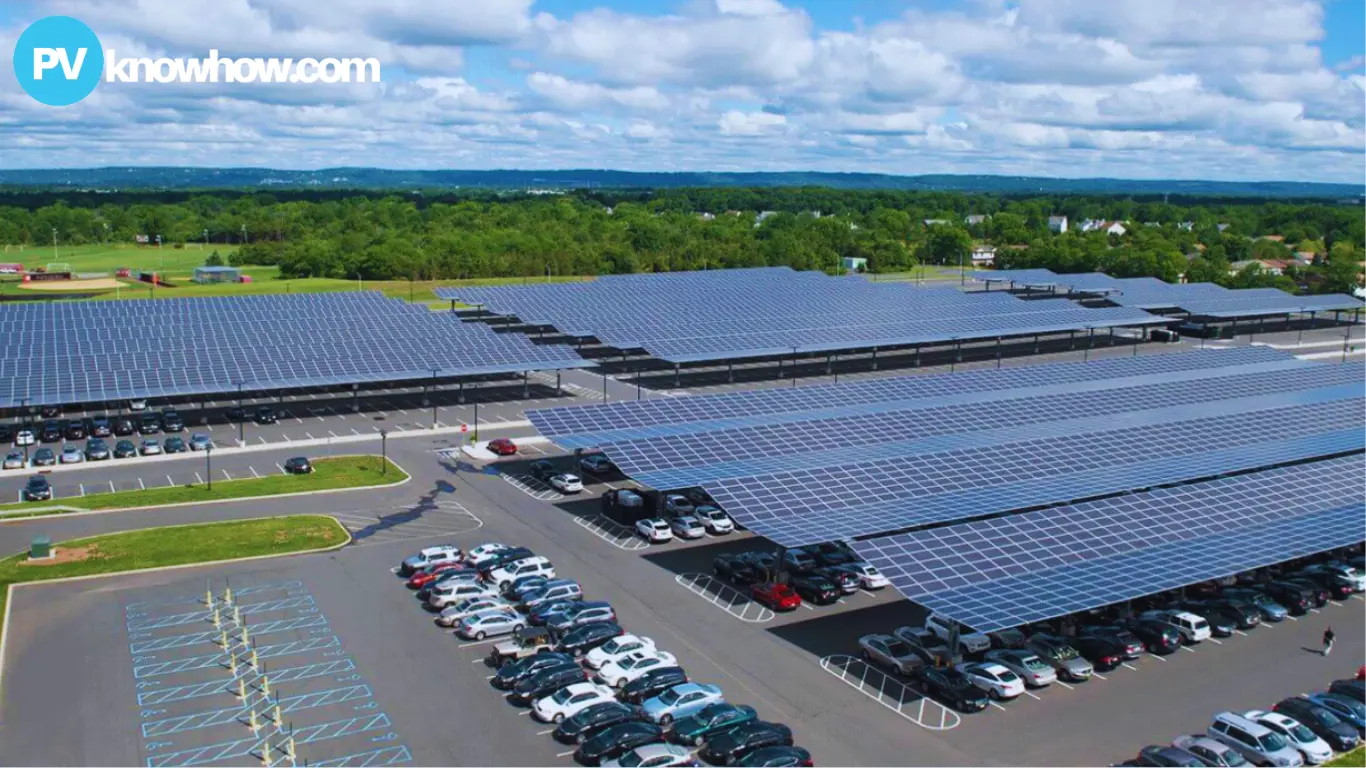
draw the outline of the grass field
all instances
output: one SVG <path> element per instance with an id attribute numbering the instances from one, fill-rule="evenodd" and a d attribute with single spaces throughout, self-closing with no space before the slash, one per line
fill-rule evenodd
<path id="1" fill-rule="evenodd" d="M 57 543 L 57 550 L 83 551 L 83 557 L 64 562 L 25 565 L 27 552 L 0 559 L 0 613 L 2 617 L 9 585 L 70 577 L 95 575 L 257 556 L 287 554 L 327 548 L 346 542 L 347 533 L 333 518 L 320 515 L 296 515 L 281 517 L 164 527 L 112 534 Z"/>
<path id="2" fill-rule="evenodd" d="M 1338 756 L 1324 764 L 1329 768 L 1348 767 L 1361 768 L 1366 765 L 1366 746 L 1360 746 L 1355 749 Z"/>
<path id="3" fill-rule="evenodd" d="M 136 271 L 155 271 L 173 275 L 189 276 L 194 267 L 202 266 L 210 254 L 216 249 L 226 264 L 230 254 L 237 252 L 236 246 L 224 245 L 211 245 L 206 247 L 201 243 L 191 243 L 180 249 L 167 246 L 102 245 L 60 246 L 55 250 L 50 247 L 27 247 L 20 251 L 17 246 L 6 246 L 0 261 L 22 262 L 27 267 L 44 267 L 52 263 L 68 263 L 74 272 L 112 272 L 124 266 Z"/>
<path id="4" fill-rule="evenodd" d="M 211 487 L 198 484 L 89 495 L 81 497 L 61 498 L 52 502 L 28 501 L 0 505 L 0 513 L 7 513 L 6 518 L 22 517 L 25 510 L 34 509 L 36 514 L 61 514 L 61 511 L 45 512 L 41 509 L 55 504 L 90 511 L 274 496 L 285 494 L 327 490 L 363 488 L 401 482 L 407 474 L 390 460 L 386 472 L 379 456 L 353 456 L 318 459 L 313 462 L 315 471 L 307 475 L 272 475 L 265 477 L 217 481 Z"/>

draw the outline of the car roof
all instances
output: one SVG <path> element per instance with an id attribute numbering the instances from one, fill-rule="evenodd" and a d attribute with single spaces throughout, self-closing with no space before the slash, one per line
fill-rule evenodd
<path id="1" fill-rule="evenodd" d="M 647 759 L 659 756 L 666 755 L 672 756 L 685 754 L 688 752 L 682 747 L 671 744 L 654 743 L 637 747 L 634 751 L 643 759 Z"/>

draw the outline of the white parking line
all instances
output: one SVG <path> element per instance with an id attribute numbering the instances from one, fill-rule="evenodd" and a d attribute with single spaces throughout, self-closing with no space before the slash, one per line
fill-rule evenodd
<path id="1" fill-rule="evenodd" d="M 210 424 L 206 424 L 205 426 L 207 427 L 209 431 L 214 431 L 214 427 Z"/>
<path id="2" fill-rule="evenodd" d="M 1360 595 L 1358 594 L 1355 594 L 1351 595 L 1352 600 L 1353 599 L 1360 600 L 1366 600 L 1366 598 L 1364 598 Z"/>
<path id="3" fill-rule="evenodd" d="M 1099 673 L 1097 673 L 1093 671 L 1092 676 L 1099 679 L 1103 680 L 1107 680 L 1109 679 Z"/>
<path id="4" fill-rule="evenodd" d="M 1293 621 L 1298 621 L 1298 618 L 1293 616 L 1287 616 L 1286 618 Z"/>
<path id="5" fill-rule="evenodd" d="M 145 490 L 145 486 L 142 479 L 139 476 L 138 481 L 140 488 L 140 490 Z"/>
<path id="6" fill-rule="evenodd" d="M 1163 656 L 1155 654 L 1149 654 L 1149 656 L 1165 663 L 1167 660 Z"/>
<path id="7" fill-rule="evenodd" d="M 354 428 L 352 428 L 352 430 L 353 434 L 360 435 L 361 433 L 357 430 Z M 377 428 L 376 428 L 377 430 L 379 429 Z"/>
<path id="8" fill-rule="evenodd" d="M 226 469 L 221 470 L 226 480 L 232 480 L 231 476 Z"/>
<path id="9" fill-rule="evenodd" d="M 1121 665 L 1131 670 L 1137 671 L 1138 668 L 1133 666 L 1126 662 L 1122 662 Z"/>
<path id="10" fill-rule="evenodd" d="M 302 424 L 303 422 L 301 418 L 296 416 L 295 415 L 294 419 L 297 423 Z"/>
<path id="11" fill-rule="evenodd" d="M 548 735 L 552 733 L 557 729 L 551 728 L 536 732 L 538 736 Z"/>
<path id="12" fill-rule="evenodd" d="M 556 757 L 565 757 L 572 756 L 576 750 L 572 750 L 556 754 Z"/>
<path id="13" fill-rule="evenodd" d="M 1314 608 L 1309 610 L 1311 611 L 1309 612 L 1317 614 L 1321 612 L 1319 608 Z"/>
<path id="14" fill-rule="evenodd" d="M 116 491 L 115 485 L 114 485 L 113 481 L 109 481 L 109 484 L 111 493 Z"/>
<path id="15" fill-rule="evenodd" d="M 1037 700 L 1042 700 L 1041 698 L 1033 693 L 1026 690 L 1023 694 Z"/>
<path id="16" fill-rule="evenodd" d="M 1222 641 L 1214 638 L 1210 638 L 1211 642 L 1218 645 L 1222 645 L 1223 643 Z"/>
<path id="17" fill-rule="evenodd" d="M 258 436 L 258 438 L 262 444 L 267 444 L 267 442 L 264 437 L 260 436 Z"/>
<path id="18" fill-rule="evenodd" d="M 83 498 L 86 494 L 85 492 L 84 485 L 83 484 L 79 484 L 81 495 Z"/>
<path id="19" fill-rule="evenodd" d="M 335 415 L 339 417 L 340 419 L 345 420 L 346 416 L 340 412 L 335 412 Z"/>
<path id="20" fill-rule="evenodd" d="M 1242 636 L 1247 636 L 1247 634 L 1241 630 L 1235 629 L 1234 632 L 1239 635 Z"/>
<path id="21" fill-rule="evenodd" d="M 613 490 L 617 490 L 617 486 L 614 485 L 610 483 L 604 481 L 602 484 L 608 488 Z"/>
<path id="22" fill-rule="evenodd" d="M 1060 680 L 1056 680 L 1057 684 L 1062 686 L 1070 690 L 1074 690 L 1074 686 L 1071 685 Z"/>
<path id="23" fill-rule="evenodd" d="M 333 437 L 338 437 L 338 436 L 334 431 L 330 430 L 329 431 L 329 435 L 331 435 Z"/>
<path id="24" fill-rule="evenodd" d="M 1005 708 L 999 704 L 993 701 L 987 702 L 992 706 L 1005 712 Z"/>
<path id="25" fill-rule="evenodd" d="M 249 469 L 254 477 L 259 478 L 260 476 L 254 468 L 255 467 L 249 466 Z"/>
<path id="26" fill-rule="evenodd" d="M 203 484 L 203 480 L 199 473 L 195 471 L 196 483 L 199 484 Z"/>
<path id="27" fill-rule="evenodd" d="M 408 411 L 404 409 L 398 409 L 398 412 L 405 415 L 405 417 L 408 413 Z"/>
<path id="28" fill-rule="evenodd" d="M 282 466 L 282 465 L 277 462 L 276 464 L 275 464 L 281 473 L 281 474 L 285 474 L 285 472 Z"/>
<path id="29" fill-rule="evenodd" d="M 457 646 L 459 648 L 464 648 L 480 646 L 498 642 L 500 638 L 489 638 L 482 641 L 477 641 L 462 643 Z M 482 658 L 478 661 L 482 662 Z"/>
<path id="30" fill-rule="evenodd" d="M 282 436 L 284 440 L 284 441 L 288 442 L 292 441 L 292 437 L 291 439 L 287 434 L 282 432 Z"/>
<path id="31" fill-rule="evenodd" d="M 1192 648 L 1183 645 L 1180 649 L 1193 653 L 1195 652 Z"/>
<path id="32" fill-rule="evenodd" d="M 311 440 L 316 438 L 309 433 L 310 432 L 305 432 L 306 437 Z"/>
<path id="33" fill-rule="evenodd" d="M 166 478 L 168 482 L 168 487 L 172 487 L 176 484 L 175 483 L 171 476 L 168 474 Z"/>
<path id="34" fill-rule="evenodd" d="M 805 609 L 814 611 L 815 609 L 805 602 L 802 602 L 801 605 Z"/>

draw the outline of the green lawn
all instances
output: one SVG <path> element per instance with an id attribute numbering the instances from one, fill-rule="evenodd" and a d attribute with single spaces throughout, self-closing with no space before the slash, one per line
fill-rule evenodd
<path id="1" fill-rule="evenodd" d="M 50 247 L 27 247 L 20 251 L 16 245 L 5 246 L 0 261 L 19 261 L 30 267 L 43 267 L 53 263 L 68 263 L 74 272 L 102 272 L 113 273 L 117 268 L 126 267 L 136 271 L 156 271 L 170 274 L 181 273 L 188 276 L 194 267 L 202 266 L 209 255 L 216 249 L 226 264 L 230 254 L 237 252 L 236 246 L 212 244 L 206 248 L 202 243 L 191 243 L 177 250 L 168 244 L 158 249 L 155 245 L 141 247 L 128 244 L 65 246 L 59 245 L 55 251 Z"/>
<path id="2" fill-rule="evenodd" d="M 22 502 L 0 505 L 0 513 L 18 513 L 30 509 L 41 515 L 42 508 L 58 504 L 82 510 L 104 510 L 268 496 L 335 489 L 363 488 L 400 482 L 407 477 L 406 473 L 390 460 L 386 472 L 379 456 L 351 456 L 313 460 L 315 471 L 308 475 L 279 475 L 214 482 L 211 488 L 200 484 L 88 495 L 83 497 L 59 498 L 51 502 Z"/>
<path id="3" fill-rule="evenodd" d="M 0 617 L 11 584 L 139 570 L 143 569 L 269 555 L 296 553 L 332 547 L 347 541 L 347 533 L 333 518 L 321 515 L 296 515 L 280 517 L 164 527 L 112 534 L 57 543 L 57 550 L 85 550 L 83 559 L 54 563 L 50 565 L 24 564 L 27 552 L 0 559 Z"/>
<path id="4" fill-rule="evenodd" d="M 960 271 L 958 267 L 952 267 L 936 265 L 925 265 L 906 272 L 869 274 L 865 276 L 876 282 L 887 281 L 915 281 L 921 279 L 929 279 L 960 278 Z M 964 271 L 969 275 L 975 270 L 971 265 L 967 265 Z"/>
<path id="5" fill-rule="evenodd" d="M 1330 768 L 1347 767 L 1361 768 L 1366 765 L 1366 746 L 1360 746 L 1350 751 L 1338 756 L 1324 764 L 1326 766 Z"/>

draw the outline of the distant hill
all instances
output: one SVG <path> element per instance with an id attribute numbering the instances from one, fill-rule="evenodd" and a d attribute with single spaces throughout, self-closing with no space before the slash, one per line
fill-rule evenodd
<path id="1" fill-rule="evenodd" d="M 804 172 L 754 173 L 687 172 L 671 173 L 588 170 L 531 171 L 511 170 L 472 171 L 468 170 L 411 171 L 353 167 L 298 171 L 251 168 L 110 167 L 85 169 L 0 170 L 0 187 L 36 189 L 133 190 L 250 189 L 332 189 L 445 190 L 461 188 L 553 191 L 584 188 L 779 187 L 813 186 L 849 189 L 884 189 L 1019 194 L 1157 195 L 1219 197 L 1362 199 L 1365 189 L 1360 185 L 1295 182 L 1233 182 L 1182 180 L 1073 179 L 982 175 L 937 175 L 903 176 L 881 174 Z"/>

